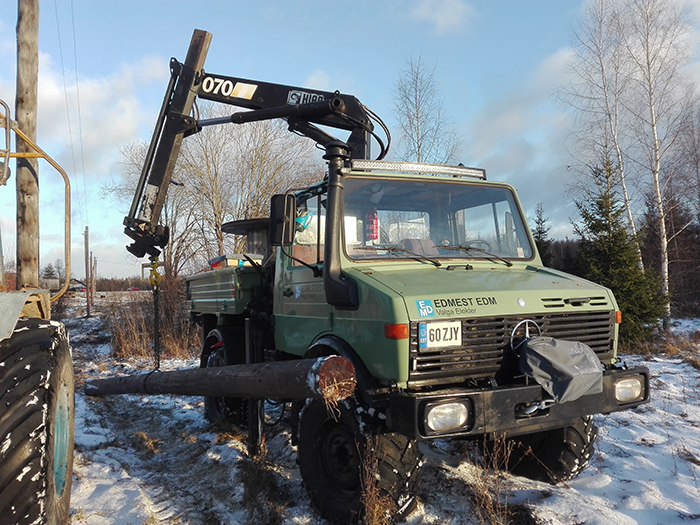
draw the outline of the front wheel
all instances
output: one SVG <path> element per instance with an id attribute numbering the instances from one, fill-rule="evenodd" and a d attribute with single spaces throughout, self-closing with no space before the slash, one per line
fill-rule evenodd
<path id="1" fill-rule="evenodd" d="M 371 435 L 365 431 L 366 426 L 360 423 L 357 404 L 352 398 L 341 402 L 336 413 L 328 409 L 321 400 L 310 400 L 300 414 L 299 429 L 298 460 L 303 481 L 312 503 L 324 518 L 343 523 L 355 523 L 373 509 L 371 503 L 381 501 L 384 509 L 389 509 L 393 517 L 400 519 L 414 510 L 417 502 L 416 495 L 420 485 L 420 468 L 422 464 L 422 457 L 415 442 L 400 434 L 382 433 Z"/>
<path id="2" fill-rule="evenodd" d="M 56 525 L 68 523 L 72 480 L 74 424 L 74 386 L 72 360 L 68 340 L 61 324 L 38 319 L 23 319 L 18 322 L 12 337 L 0 342 L 0 405 L 4 408 L 0 415 L 0 488 L 0 521 L 22 525 L 33 523 Z"/>
<path id="3" fill-rule="evenodd" d="M 567 427 L 544 431 L 509 439 L 513 446 L 507 462 L 507 469 L 513 473 L 530 479 L 548 482 L 553 484 L 574 478 L 584 469 L 594 452 L 594 444 L 597 433 L 592 416 L 580 417 Z"/>

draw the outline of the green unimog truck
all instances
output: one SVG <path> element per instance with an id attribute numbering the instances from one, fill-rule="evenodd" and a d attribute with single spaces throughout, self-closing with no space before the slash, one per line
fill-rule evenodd
<path id="1" fill-rule="evenodd" d="M 168 230 L 158 220 L 182 138 L 207 126 L 284 117 L 293 131 L 314 139 L 324 151 L 329 170 L 324 180 L 309 187 L 273 196 L 269 216 L 224 224 L 222 231 L 247 236 L 247 253 L 213 259 L 212 270 L 188 277 L 188 304 L 192 317 L 202 326 L 202 368 L 342 355 L 354 365 L 357 386 L 353 395 L 331 408 L 320 399 L 288 399 L 301 474 L 313 504 L 324 517 L 341 522 L 357 521 L 364 513 L 367 456 L 379 462 L 373 476 L 382 495 L 391 497 L 394 517 L 406 516 L 415 506 L 423 458 L 419 445 L 438 439 L 474 440 L 485 446 L 501 435 L 515 444 L 508 467 L 516 473 L 556 483 L 580 473 L 591 456 L 596 433 L 592 415 L 628 409 L 649 401 L 649 370 L 618 366 L 617 337 L 620 314 L 612 292 L 591 282 L 543 267 L 513 187 L 487 179 L 484 169 L 381 161 L 389 147 L 380 143 L 379 160 L 369 160 L 369 144 L 377 117 L 352 96 L 211 74 L 202 70 L 210 34 L 196 30 L 185 64 L 171 60 L 172 78 L 125 231 L 134 241 L 128 248 L 135 256 L 156 258 L 167 242 Z M 265 408 L 260 400 L 209 396 L 204 406 L 212 421 L 237 421 L 248 425 L 254 451 L 261 438 Z M 222 119 L 196 120 L 190 114 L 195 96 L 248 109 Z M 343 142 L 324 131 L 330 126 L 351 132 Z"/>
<path id="2" fill-rule="evenodd" d="M 340 354 L 354 363 L 358 382 L 356 395 L 340 404 L 339 413 L 328 412 L 321 401 L 300 405 L 296 433 L 301 473 L 314 503 L 327 516 L 345 520 L 361 510 L 361 465 L 366 436 L 376 435 L 377 457 L 386 458 L 380 487 L 395 498 L 399 515 L 413 509 L 421 459 L 416 442 L 441 438 L 477 440 L 480 444 L 503 434 L 516 443 L 509 464 L 517 474 L 553 482 L 572 478 L 588 464 L 596 434 L 591 414 L 607 413 L 634 407 L 649 400 L 648 373 L 644 368 L 625 369 L 615 366 L 619 312 L 611 291 L 599 285 L 543 266 L 512 186 L 486 180 L 483 170 L 361 160 L 346 162 L 339 170 L 343 188 L 338 197 L 342 220 L 334 219 L 328 180 L 287 197 L 295 221 L 287 239 L 272 239 L 278 246 L 270 249 L 266 242 L 270 222 L 266 219 L 228 223 L 223 230 L 248 235 L 250 254 L 216 261 L 217 269 L 188 277 L 188 301 L 193 317 L 204 326 L 203 367 L 246 362 L 246 331 L 259 351 L 258 359 L 277 360 Z M 537 335 L 586 344 L 597 358 L 602 376 L 598 388 L 573 400 L 560 402 L 520 367 L 522 342 Z M 206 405 L 208 418 L 219 421 L 240 414 L 242 406 L 238 400 L 209 398 Z M 335 265 L 338 278 L 329 288 L 328 279 Z"/>

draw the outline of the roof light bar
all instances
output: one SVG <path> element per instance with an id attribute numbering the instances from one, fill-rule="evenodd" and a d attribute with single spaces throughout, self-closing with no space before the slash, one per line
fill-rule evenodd
<path id="1" fill-rule="evenodd" d="M 466 177 L 486 180 L 486 173 L 485 169 L 462 166 L 462 165 L 457 166 L 434 164 L 393 161 L 386 161 L 359 159 L 352 159 L 351 164 L 352 170 L 367 170 L 392 172 L 449 175 L 456 177 Z"/>

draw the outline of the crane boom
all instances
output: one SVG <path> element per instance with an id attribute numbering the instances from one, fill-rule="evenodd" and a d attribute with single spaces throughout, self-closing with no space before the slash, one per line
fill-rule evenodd
<path id="1" fill-rule="evenodd" d="M 184 64 L 173 58 L 170 63 L 171 75 L 141 175 L 129 213 L 124 220 L 125 232 L 134 242 L 126 248 L 137 257 L 157 257 L 168 241 L 169 235 L 168 227 L 159 223 L 162 209 L 183 138 L 208 126 L 232 123 L 236 124 L 280 118 L 287 120 L 290 131 L 306 136 L 324 147 L 338 140 L 319 126 L 351 131 L 346 143 L 351 158 L 369 158 L 370 138 L 374 131 L 370 113 L 358 99 L 350 95 L 246 79 L 206 73 L 203 68 L 211 37 L 210 33 L 195 29 Z M 246 109 L 226 117 L 198 121 L 190 116 L 196 97 Z M 381 158 L 387 151 L 382 145 Z"/>

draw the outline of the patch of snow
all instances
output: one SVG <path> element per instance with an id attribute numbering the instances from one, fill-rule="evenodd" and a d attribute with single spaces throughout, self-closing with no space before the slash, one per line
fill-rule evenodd
<path id="1" fill-rule="evenodd" d="M 18 482 L 21 482 L 24 477 L 31 469 L 31 467 L 29 466 L 25 466 L 20 474 L 19 474 L 17 478 L 16 478 Z"/>
<path id="2" fill-rule="evenodd" d="M 12 443 L 11 440 L 11 434 L 7 434 L 0 449 L 0 454 L 4 455 L 9 449 Z"/>
<path id="3" fill-rule="evenodd" d="M 166 524 L 242 523 L 251 521 L 244 505 L 243 463 L 251 461 L 246 454 L 245 437 L 221 439 L 204 418 L 202 398 L 134 395 L 87 399 L 79 386 L 76 392 L 76 452 L 71 509 L 73 525 L 123 525 L 147 522 Z M 510 503 L 525 505 L 539 523 L 558 525 L 647 525 L 684 523 L 700 520 L 700 372 L 677 358 L 624 356 L 630 366 L 643 365 L 651 369 L 652 402 L 636 409 L 594 418 L 599 430 L 596 452 L 583 472 L 574 480 L 554 486 L 504 474 L 499 478 Z M 480 522 L 472 506 L 474 485 L 478 482 L 478 471 L 464 456 L 455 455 L 448 441 L 431 444 L 439 450 L 425 457 L 424 482 L 417 509 L 404 521 L 408 525 L 473 525 Z M 291 432 L 287 423 L 265 428 L 268 467 L 292 499 L 282 518 L 283 525 L 326 525 L 311 507 L 296 464 L 296 447 L 291 445 Z M 99 317 L 66 321 L 75 348 L 77 377 L 89 379 L 145 371 L 153 367 L 150 359 L 114 360 Z M 160 451 L 150 456 L 135 445 L 134 432 L 141 431 L 159 443 Z M 672 328 L 677 334 L 693 334 L 700 330 L 700 320 L 675 320 Z M 198 360 L 162 360 L 162 370 L 198 367 Z M 281 414 L 281 407 L 268 405 L 265 412 L 273 423 Z M 90 333 L 100 335 L 98 344 L 90 344 Z M 445 461 L 446 455 L 438 451 L 446 448 L 453 460 Z M 8 436 L 1 450 L 9 448 Z"/>

